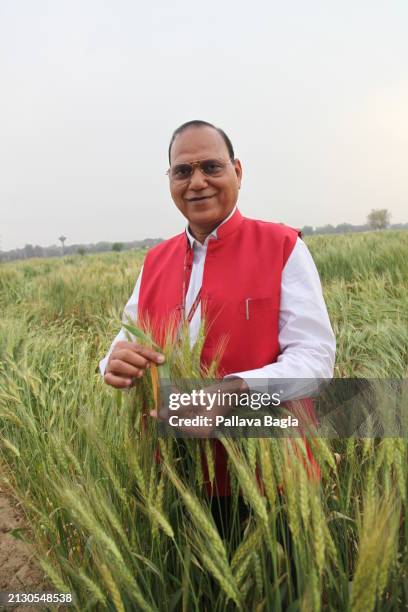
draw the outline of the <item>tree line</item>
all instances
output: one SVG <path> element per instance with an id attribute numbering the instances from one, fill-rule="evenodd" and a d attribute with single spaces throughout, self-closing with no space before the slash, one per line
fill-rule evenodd
<path id="1" fill-rule="evenodd" d="M 337 234 L 373 231 L 371 230 L 375 229 L 368 224 L 354 225 L 347 223 L 342 223 L 335 226 L 330 224 L 322 226 L 314 227 L 306 225 L 301 230 L 303 235 Z M 402 222 L 388 225 L 387 229 L 396 230 L 408 230 L 408 223 L 402 224 Z M 374 228 L 376 229 L 382 229 L 380 228 Z"/>
<path id="2" fill-rule="evenodd" d="M 347 223 L 342 223 L 335 226 L 329 224 L 315 228 L 311 226 L 304 226 L 301 230 L 303 235 L 334 234 L 339 234 L 355 232 L 362 232 L 375 230 L 392 229 L 397 230 L 404 229 L 408 229 L 408 223 L 402 224 L 403 223 L 390 224 L 391 214 L 387 209 L 372 209 L 370 213 L 367 216 L 367 223 L 360 225 L 354 225 Z"/>
<path id="3" fill-rule="evenodd" d="M 53 245 L 48 247 L 34 246 L 31 244 L 26 244 L 24 248 L 11 250 L 6 252 L 0 252 L 0 261 L 8 261 L 21 259 L 49 257 L 56 257 L 75 254 L 82 255 L 112 251 L 118 252 L 124 250 L 145 248 L 149 248 L 161 242 L 162 238 L 150 239 L 150 238 L 139 241 L 127 242 L 99 242 L 95 244 L 81 244 L 65 245 L 67 237 L 62 235 L 57 239 L 61 242 L 61 246 Z M 397 230 L 404 229 L 408 229 L 408 223 L 402 224 L 403 223 L 390 224 L 391 215 L 387 209 L 372 209 L 368 215 L 366 224 L 360 225 L 354 225 L 347 223 L 342 223 L 335 226 L 329 224 L 317 227 L 305 226 L 301 229 L 302 235 L 338 234 L 369 231 L 373 230 L 392 229 Z"/>
<path id="4" fill-rule="evenodd" d="M 41 258 L 58 257 L 66 255 L 78 255 L 95 254 L 110 251 L 118 251 L 134 249 L 149 248 L 161 242 L 162 238 L 150 239 L 150 238 L 138 241 L 126 242 L 114 242 L 114 243 L 102 241 L 95 244 L 78 244 L 66 245 L 67 236 L 58 237 L 62 245 L 52 245 L 47 247 L 43 247 L 38 245 L 27 244 L 22 248 L 10 250 L 11 251 L 0 252 L 0 261 L 8 261 L 33 258 Z"/>

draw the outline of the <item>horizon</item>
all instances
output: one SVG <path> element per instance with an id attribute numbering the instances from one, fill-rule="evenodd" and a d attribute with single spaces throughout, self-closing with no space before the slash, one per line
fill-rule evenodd
<path id="1" fill-rule="evenodd" d="M 185 222 L 170 199 L 166 174 L 167 150 L 171 134 L 181 123 L 194 118 L 208 120 L 226 131 L 243 166 L 243 183 L 238 204 L 244 216 L 280 222 L 297 227 L 347 223 L 363 225 L 371 209 L 387 208 L 395 224 L 404 219 L 408 196 L 405 159 L 408 142 L 407 4 L 399 0 L 390 4 L 350 3 L 330 7 L 321 0 L 307 6 L 298 0 L 288 5 L 259 2 L 253 5 L 208 2 L 204 14 L 185 0 L 136 7 L 130 0 L 119 0 L 114 6 L 91 0 L 85 4 L 63 0 L 57 4 L 3 1 L 0 6 L 0 66 L 3 88 L 0 104 L 0 153 L 1 250 L 8 251 L 29 244 L 51 244 L 63 231 L 74 244 L 139 240 L 146 236 L 161 236 L 165 239 L 181 231 Z"/>
<path id="2" fill-rule="evenodd" d="M 117 243 L 121 243 L 125 244 L 133 242 L 140 242 L 146 240 L 164 240 L 168 239 L 160 236 L 144 236 L 146 237 L 126 240 L 120 238 L 98 239 L 91 242 L 87 241 L 83 242 L 71 242 L 67 236 L 66 238 L 67 242 L 66 246 L 90 246 L 102 243 L 107 243 L 112 244 Z M 27 245 L 30 246 L 44 248 L 61 247 L 57 242 L 51 242 L 47 244 L 41 244 L 33 242 L 27 242 L 23 245 L 19 245 L 6 249 L 2 248 L 2 236 L 0 233 L 0 253 L 7 253 L 16 250 L 23 250 Z M 342 222 L 334 225 L 329 223 L 322 225 L 309 226 L 308 224 L 296 228 L 300 230 L 306 227 L 312 227 L 314 232 L 318 229 L 330 226 L 334 228 L 343 224 L 349 225 L 348 221 L 342 221 Z M 407 225 L 408 222 L 400 221 L 393 221 L 386 229 L 393 229 L 393 225 Z M 362 223 L 354 224 L 349 224 L 355 227 L 368 225 L 366 221 Z M 377 230 L 371 229 L 367 231 L 375 231 Z M 356 232 L 350 231 L 350 233 L 358 233 Z"/>
<path id="3" fill-rule="evenodd" d="M 369 226 L 367 222 L 360 224 L 350 224 L 346 221 L 336 225 L 329 224 L 313 226 L 304 226 L 297 228 L 303 232 L 306 229 L 312 228 L 312 233 L 307 232 L 303 234 L 309 236 L 355 234 L 368 233 L 380 231 L 408 231 L 408 222 L 399 222 L 391 223 L 386 227 L 379 230 Z M 149 236 L 140 239 L 124 240 L 98 240 L 95 242 L 86 242 L 78 243 L 69 241 L 69 237 L 65 237 L 64 245 L 64 249 L 87 247 L 94 248 L 99 245 L 105 244 L 112 248 L 113 245 L 118 244 L 122 247 L 118 250 L 129 250 L 128 244 L 147 241 L 158 242 L 164 241 L 167 239 L 159 236 Z M 61 245 L 56 242 L 45 245 L 43 244 L 28 243 L 20 247 L 15 247 L 6 251 L 1 249 L 1 242 L 0 245 L 0 254 L 6 255 L 15 251 L 24 251 L 25 247 L 45 249 L 62 249 Z M 335 231 L 321 231 L 330 228 L 336 230 L 343 225 L 350 226 L 351 229 Z M 88 254 L 96 254 L 100 251 L 95 251 Z M 400 225 L 404 227 L 393 227 Z M 132 246 L 130 249 L 137 248 Z M 357 228 L 365 228 L 363 229 L 355 229 Z M 138 248 L 146 248 L 144 247 L 136 247 Z M 107 251 L 103 250 L 101 253 Z"/>

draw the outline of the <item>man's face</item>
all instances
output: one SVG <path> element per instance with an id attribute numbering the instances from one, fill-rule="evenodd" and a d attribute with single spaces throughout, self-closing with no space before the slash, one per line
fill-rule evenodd
<path id="1" fill-rule="evenodd" d="M 174 180 L 170 177 L 170 189 L 173 200 L 180 211 L 188 220 L 192 231 L 200 234 L 209 233 L 229 215 L 236 203 L 241 182 L 242 170 L 239 160 L 231 161 L 229 157 L 228 150 L 222 136 L 214 129 L 209 127 L 188 128 L 176 137 L 171 150 L 171 168 L 180 164 L 206 160 L 218 160 L 226 164 L 220 176 L 207 176 L 196 166 L 190 179 L 184 180 Z"/>

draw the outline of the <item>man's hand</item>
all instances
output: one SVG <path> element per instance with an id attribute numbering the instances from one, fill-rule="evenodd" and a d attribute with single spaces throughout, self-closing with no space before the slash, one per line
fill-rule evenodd
<path id="1" fill-rule="evenodd" d="M 153 410 L 150 413 L 151 416 L 164 422 L 168 422 L 170 415 L 176 416 L 180 423 L 176 428 L 190 437 L 206 438 L 211 437 L 216 427 L 216 416 L 226 416 L 232 412 L 233 408 L 226 402 L 220 402 L 209 403 L 209 396 L 217 396 L 223 393 L 236 393 L 238 396 L 249 391 L 248 387 L 244 380 L 238 377 L 234 377 L 206 387 L 203 389 L 204 395 L 203 401 L 195 404 L 191 403 L 179 407 L 177 411 L 171 412 L 167 406 L 162 407 L 161 411 Z M 202 418 L 201 423 L 195 426 L 189 425 L 185 425 L 184 419 L 191 419 L 195 417 Z"/>
<path id="2" fill-rule="evenodd" d="M 135 342 L 121 341 L 115 345 L 109 358 L 104 377 L 105 383 L 119 389 L 130 387 L 134 381 L 140 379 L 144 374 L 147 368 L 149 368 L 151 363 L 158 364 L 162 364 L 165 360 L 165 356 L 152 349 L 141 345 Z"/>

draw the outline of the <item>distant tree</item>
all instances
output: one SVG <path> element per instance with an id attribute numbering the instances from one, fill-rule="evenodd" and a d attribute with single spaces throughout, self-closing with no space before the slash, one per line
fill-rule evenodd
<path id="1" fill-rule="evenodd" d="M 326 224 L 328 225 L 317 227 L 316 226 L 315 233 L 318 234 L 331 234 L 336 232 L 336 228 L 332 225 L 330 224 Z"/>
<path id="2" fill-rule="evenodd" d="M 119 242 L 114 242 L 112 246 L 112 251 L 119 252 L 123 250 L 123 243 Z"/>
<path id="3" fill-rule="evenodd" d="M 314 232 L 314 228 L 311 226 L 304 226 L 301 230 L 302 234 L 305 235 L 312 235 Z"/>
<path id="4" fill-rule="evenodd" d="M 86 252 L 86 251 L 85 247 L 81 246 L 77 249 L 77 253 L 82 256 L 84 256 Z"/>
<path id="5" fill-rule="evenodd" d="M 399 230 L 404 229 L 408 229 L 408 223 L 405 224 L 401 223 L 397 223 L 395 224 L 391 224 L 391 229 Z"/>
<path id="6" fill-rule="evenodd" d="M 352 231 L 353 231 L 353 225 L 348 223 L 341 223 L 343 224 L 338 224 L 336 227 L 336 233 L 346 233 Z"/>
<path id="7" fill-rule="evenodd" d="M 390 223 L 391 213 L 386 209 L 372 209 L 370 213 L 368 214 L 367 219 L 368 224 L 372 229 L 377 230 L 385 229 Z"/>
<path id="8" fill-rule="evenodd" d="M 27 258 L 31 258 L 35 256 L 35 253 L 34 248 L 32 244 L 26 244 L 24 248 L 24 257 Z"/>
<path id="9" fill-rule="evenodd" d="M 107 242 L 99 242 L 94 245 L 93 246 L 93 252 L 104 252 L 109 251 L 113 248 L 112 247 L 111 243 Z"/>
<path id="10" fill-rule="evenodd" d="M 65 242 L 67 238 L 63 235 L 58 238 L 61 243 L 62 247 L 62 255 L 64 255 L 64 248 Z"/>

